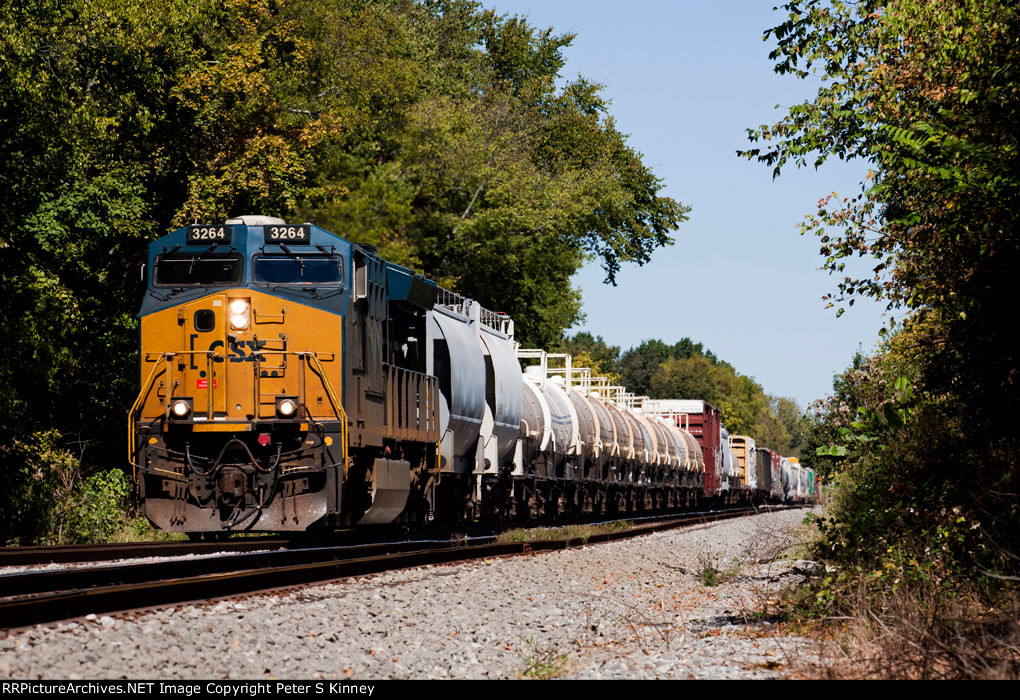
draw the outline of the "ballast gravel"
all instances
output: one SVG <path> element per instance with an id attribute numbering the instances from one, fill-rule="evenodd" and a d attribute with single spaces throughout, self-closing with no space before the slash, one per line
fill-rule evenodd
<path id="1" fill-rule="evenodd" d="M 789 553 L 806 510 L 787 510 L 571 550 L 405 570 L 310 587 L 280 595 L 260 595 L 212 604 L 183 606 L 128 618 L 105 616 L 17 632 L 0 641 L 0 678 L 39 679 L 137 678 L 142 679 L 395 679 L 422 678 L 749 679 L 790 677 L 811 649 L 810 642 L 789 635 L 760 613 L 780 589 L 800 580 Z"/>

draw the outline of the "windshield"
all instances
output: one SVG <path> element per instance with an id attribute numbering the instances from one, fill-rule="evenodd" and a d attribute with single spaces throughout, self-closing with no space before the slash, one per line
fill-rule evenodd
<path id="1" fill-rule="evenodd" d="M 253 272 L 254 281 L 267 284 L 317 284 L 340 285 L 344 281 L 342 256 L 334 255 L 261 256 L 254 259 Z"/>
<path id="2" fill-rule="evenodd" d="M 227 285 L 238 284 L 241 280 L 243 262 L 241 256 L 237 255 L 166 254 L 158 257 L 155 266 L 155 285 L 165 287 Z"/>

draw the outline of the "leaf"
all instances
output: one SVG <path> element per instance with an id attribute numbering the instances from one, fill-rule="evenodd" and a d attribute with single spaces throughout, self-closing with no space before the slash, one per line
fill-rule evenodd
<path id="1" fill-rule="evenodd" d="M 902 427 L 903 421 L 901 417 L 891 403 L 885 403 L 883 406 L 883 414 L 887 422 L 891 427 L 896 428 Z"/>

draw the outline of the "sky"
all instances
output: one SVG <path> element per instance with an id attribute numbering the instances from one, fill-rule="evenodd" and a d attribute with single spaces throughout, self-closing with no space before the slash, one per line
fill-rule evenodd
<path id="1" fill-rule="evenodd" d="M 847 368 L 856 350 L 872 351 L 883 323 L 884 304 L 861 299 L 838 318 L 821 298 L 835 289 L 836 280 L 821 270 L 817 238 L 799 235 L 798 226 L 828 192 L 855 195 L 867 166 L 861 163 L 827 163 L 819 169 L 786 170 L 774 181 L 770 167 L 738 157 L 735 151 L 749 147 L 745 129 L 779 120 L 784 108 L 811 98 L 818 85 L 773 73 L 762 31 L 786 19 L 770 0 L 484 0 L 483 4 L 501 13 L 527 15 L 532 26 L 577 35 L 565 55 L 564 80 L 580 76 L 602 83 L 618 128 L 663 182 L 662 193 L 692 207 L 691 217 L 674 232 L 675 245 L 655 251 L 646 266 L 624 265 L 614 288 L 605 284 L 599 263 L 588 264 L 573 280 L 583 293 L 585 322 L 570 331 L 586 330 L 625 350 L 651 337 L 671 343 L 688 336 L 760 383 L 768 394 L 795 398 L 802 408 L 831 391 L 833 375 Z"/>

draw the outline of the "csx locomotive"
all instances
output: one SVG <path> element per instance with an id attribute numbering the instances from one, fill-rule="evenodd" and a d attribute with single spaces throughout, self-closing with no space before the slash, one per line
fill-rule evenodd
<path id="1" fill-rule="evenodd" d="M 205 534 L 238 531 L 299 531 L 334 526 L 572 517 L 676 509 L 706 501 L 791 500 L 782 490 L 772 458 L 764 472 L 752 450 L 738 459 L 713 407 L 702 402 L 649 402 L 569 364 L 570 358 L 517 347 L 511 319 L 447 291 L 410 270 L 381 259 L 372 246 L 354 244 L 311 223 L 291 224 L 271 217 L 243 216 L 218 224 L 185 226 L 149 244 L 146 291 L 140 312 L 141 389 L 129 415 L 129 456 L 143 513 L 162 530 Z"/>

